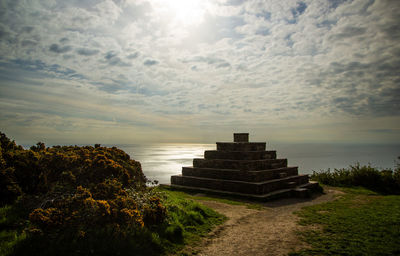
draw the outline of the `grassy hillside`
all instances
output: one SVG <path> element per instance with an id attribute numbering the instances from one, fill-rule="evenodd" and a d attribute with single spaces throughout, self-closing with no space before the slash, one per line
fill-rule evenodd
<path id="1" fill-rule="evenodd" d="M 310 248 L 293 253 L 290 255 L 400 255 L 400 194 L 400 167 L 395 170 L 380 170 L 367 166 L 357 165 L 342 169 L 336 169 L 332 172 L 328 170 L 313 174 L 312 178 L 322 183 L 339 187 L 343 193 L 332 202 L 306 207 L 297 213 L 300 218 L 300 223 L 305 229 L 298 234 L 305 242 L 309 244 Z"/>

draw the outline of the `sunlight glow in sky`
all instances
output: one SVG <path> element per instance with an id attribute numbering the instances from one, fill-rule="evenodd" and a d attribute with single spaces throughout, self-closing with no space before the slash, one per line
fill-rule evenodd
<path id="1" fill-rule="evenodd" d="M 154 9 L 160 13 L 160 15 L 164 15 L 170 18 L 170 20 L 166 22 L 176 23 L 176 25 L 180 25 L 185 27 L 188 26 L 201 23 L 203 20 L 205 12 L 205 3 L 208 1 L 196 0 L 168 0 L 170 1 L 162 0 L 156 0 L 152 2 Z"/>
<path id="2" fill-rule="evenodd" d="M 232 132 L 250 132 L 252 140 L 280 142 L 375 143 L 396 143 L 400 140 L 400 6 L 396 0 L 202 0 L 73 0 L 69 1 L 53 0 L 32 1 L 24 0 L 0 0 L 0 130 L 21 144 L 38 142 L 76 144 L 93 143 L 189 142 L 213 143 L 218 140 L 231 140 Z"/>

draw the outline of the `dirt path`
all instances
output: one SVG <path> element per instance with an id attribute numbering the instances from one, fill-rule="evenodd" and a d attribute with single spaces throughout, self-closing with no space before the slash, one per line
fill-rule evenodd
<path id="1" fill-rule="evenodd" d="M 295 232 L 300 228 L 297 224 L 298 217 L 292 213 L 298 210 L 304 206 L 311 205 L 333 200 L 336 195 L 342 192 L 331 189 L 325 189 L 325 194 L 311 199 L 286 199 L 273 202 L 265 203 L 265 208 L 261 210 L 249 209 L 245 206 L 241 205 L 233 205 L 212 201 L 199 201 L 203 204 L 227 216 L 229 219 L 226 223 L 218 227 L 198 246 L 191 251 L 199 253 L 197 255 L 211 256 L 218 255 L 228 255 L 232 256 L 241 255 L 250 255 L 255 256 L 260 255 L 264 256 L 269 255 L 274 256 L 281 255 L 285 255 L 294 249 L 298 249 L 305 246 L 297 238 Z"/>

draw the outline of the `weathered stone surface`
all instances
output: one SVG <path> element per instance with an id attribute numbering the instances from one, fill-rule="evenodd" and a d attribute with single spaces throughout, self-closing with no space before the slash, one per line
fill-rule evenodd
<path id="1" fill-rule="evenodd" d="M 171 177 L 171 180 L 173 184 L 192 187 L 196 187 L 227 191 L 250 194 L 255 194 L 260 195 L 271 192 L 275 190 L 291 188 L 293 186 L 287 184 L 291 183 L 299 185 L 304 184 L 308 182 L 308 175 L 302 175 L 290 176 L 285 178 L 272 180 L 261 182 L 249 182 L 233 180 L 226 180 L 205 178 L 201 177 L 187 176 L 176 175 Z"/>
<path id="2" fill-rule="evenodd" d="M 266 143 L 264 142 L 236 142 L 216 142 L 218 151 L 264 151 L 266 148 Z"/>
<path id="3" fill-rule="evenodd" d="M 246 152 L 240 151 L 224 151 L 212 150 L 208 150 L 204 152 L 204 158 L 207 159 L 221 159 L 242 160 L 252 160 L 271 159 L 276 159 L 276 151 L 244 151 Z"/>
<path id="4" fill-rule="evenodd" d="M 283 178 L 290 176 L 298 175 L 298 167 L 282 167 L 280 168 L 276 168 L 267 170 L 251 171 L 247 171 L 248 176 L 249 176 L 254 179 L 251 180 L 257 182 L 260 181 L 267 181 L 267 180 Z M 284 173 L 285 175 L 282 174 Z"/>
<path id="5" fill-rule="evenodd" d="M 253 182 L 257 182 L 264 181 L 298 175 L 297 167 L 287 167 L 271 169 L 267 170 L 251 171 L 244 171 L 233 169 L 204 168 L 190 167 L 182 167 L 182 176 L 191 176 L 198 177 L 219 179 L 230 180 L 235 180 Z M 283 172 L 286 175 L 282 176 Z"/>
<path id="6" fill-rule="evenodd" d="M 201 168 L 212 168 L 227 169 L 250 170 L 263 170 L 276 168 L 287 167 L 287 159 L 274 159 L 252 160 L 241 160 L 219 159 L 193 159 L 193 166 Z"/>
<path id="7" fill-rule="evenodd" d="M 310 190 L 306 188 L 297 188 L 293 190 L 294 194 L 296 197 L 305 198 L 309 197 L 311 194 L 310 195 Z"/>
<path id="8" fill-rule="evenodd" d="M 229 191 L 224 191 L 216 189 L 210 189 L 198 187 L 195 187 L 179 185 L 174 184 L 172 187 L 181 190 L 191 191 L 202 192 L 209 194 L 228 196 L 232 196 L 235 197 L 248 199 L 262 201 L 266 201 L 290 197 L 295 197 L 302 196 L 297 193 L 292 188 L 275 190 L 271 192 L 264 194 L 260 195 L 254 194 L 241 193 Z M 322 192 L 321 188 L 318 183 L 315 183 L 311 181 L 310 182 L 298 186 L 296 189 L 300 189 L 304 188 L 308 190 L 308 196 L 315 192 Z"/>
<path id="9" fill-rule="evenodd" d="M 249 134 L 247 133 L 234 133 L 234 142 L 249 142 Z"/>

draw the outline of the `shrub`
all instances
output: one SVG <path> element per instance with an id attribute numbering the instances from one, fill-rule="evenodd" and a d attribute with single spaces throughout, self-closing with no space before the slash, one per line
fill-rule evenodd
<path id="1" fill-rule="evenodd" d="M 141 169 L 140 163 L 131 159 L 126 153 L 119 149 L 103 147 L 97 143 L 95 147 L 61 146 L 47 147 L 41 142 L 27 150 L 19 146 L 0 133 L 1 148 L 0 153 L 0 196 L 2 204 L 10 204 L 0 209 L 11 209 L 0 213 L 0 226 L 11 230 L 6 234 L 16 234 L 13 241 L 7 244 L 6 255 L 159 255 L 182 247 L 186 240 L 209 231 L 211 227 L 223 221 L 222 216 L 198 204 L 176 196 L 171 192 L 166 192 L 154 187 L 146 188 L 146 179 Z M 6 244 L 0 241 L 0 247 Z"/>
<path id="2" fill-rule="evenodd" d="M 379 170 L 370 166 L 360 166 L 360 164 L 357 164 L 348 168 L 336 169 L 335 168 L 333 172 L 329 169 L 326 171 L 315 172 L 311 175 L 311 179 L 316 180 L 326 185 L 351 187 L 352 186 L 361 186 L 377 192 L 388 194 L 400 194 L 400 169 L 398 168 L 393 171 L 389 169 L 385 170 Z"/>
<path id="3" fill-rule="evenodd" d="M 20 150 L 23 148 L 16 145 L 14 141 L 12 141 L 4 134 L 0 132 L 0 206 L 4 206 L 6 204 L 10 204 L 14 202 L 21 194 L 21 189 L 17 181 L 15 174 L 15 169 L 7 164 L 9 156 L 9 152 L 12 152 L 16 150 Z"/>
<path id="4" fill-rule="evenodd" d="M 95 148 L 90 146 L 79 147 L 75 146 L 57 146 L 50 148 L 46 148 L 44 143 L 39 143 L 27 150 L 17 146 L 1 133 L 1 145 L 6 144 L 5 148 L 2 147 L 0 158 L 0 165 L 4 178 L 11 189 L 11 185 L 16 184 L 25 195 L 36 196 L 40 196 L 52 194 L 70 194 L 79 186 L 91 189 L 101 183 L 110 178 L 116 179 L 125 188 L 132 188 L 137 190 L 141 190 L 145 188 L 146 179 L 141 169 L 140 163 L 131 159 L 126 153 L 121 150 L 114 147 L 113 148 L 99 147 Z M 1 199 L 6 197 L 1 194 Z M 2 193 L 9 193 L 3 190 Z M 16 186 L 13 190 L 17 191 Z"/>
<path id="5" fill-rule="evenodd" d="M 95 147 L 87 146 L 61 146 L 47 147 L 41 142 L 27 150 L 17 145 L 0 132 L 0 196 L 2 205 L 11 204 L 22 209 L 24 219 L 29 219 L 30 223 L 27 230 L 29 235 L 25 241 L 31 241 L 30 248 L 33 242 L 39 251 L 44 250 L 38 240 L 53 244 L 61 243 L 78 244 L 84 248 L 87 241 L 96 241 L 102 237 L 108 237 L 112 240 L 143 237 L 153 225 L 163 223 L 166 218 L 166 208 L 163 204 L 159 193 L 146 187 L 146 179 L 141 169 L 140 163 L 132 159 L 123 151 L 115 147 L 109 148 L 99 145 Z"/>
<path id="6" fill-rule="evenodd" d="M 0 169 L 0 195 L 1 199 L 0 202 L 0 206 L 4 206 L 6 204 L 10 204 L 14 202 L 21 194 L 21 189 L 17 183 L 16 180 L 14 173 L 14 168 L 8 168 Z"/>

